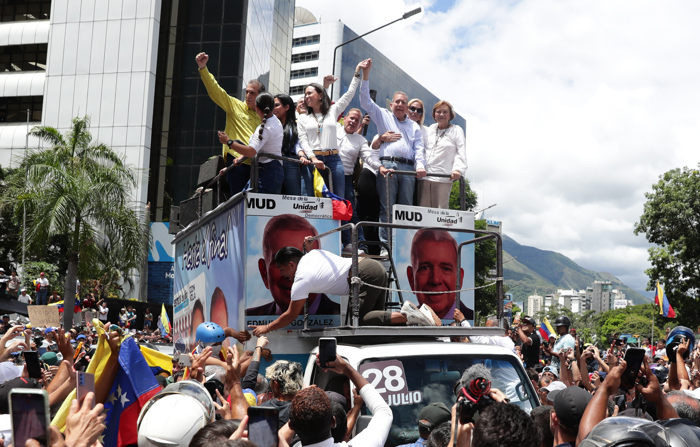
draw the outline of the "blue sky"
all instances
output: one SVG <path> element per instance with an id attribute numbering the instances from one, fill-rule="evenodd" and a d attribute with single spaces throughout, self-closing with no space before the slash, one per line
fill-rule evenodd
<path id="1" fill-rule="evenodd" d="M 677 167 L 699 165 L 700 124 L 696 105 L 700 103 L 700 29 L 694 19 L 700 14 L 700 2 L 608 1 L 565 2 L 468 0 L 414 1 L 397 0 L 340 2 L 297 0 L 297 4 L 328 21 L 341 20 L 359 34 L 388 22 L 421 5 L 425 12 L 368 36 L 368 41 L 439 97 L 449 100 L 467 120 L 468 179 L 480 197 L 480 206 L 499 204 L 488 213 L 488 218 L 502 220 L 504 232 L 522 244 L 560 252 L 588 269 L 610 272 L 638 291 L 646 289 L 647 243 L 643 235 L 635 236 L 632 229 L 643 210 L 644 196 L 663 173 Z"/>

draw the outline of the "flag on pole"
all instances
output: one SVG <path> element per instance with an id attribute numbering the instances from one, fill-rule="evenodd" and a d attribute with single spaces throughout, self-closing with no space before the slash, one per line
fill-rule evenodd
<path id="1" fill-rule="evenodd" d="M 172 331 L 172 327 L 169 320 L 164 304 L 162 304 L 162 311 L 157 323 L 158 327 L 162 334 L 166 334 L 171 335 Z"/>
<path id="2" fill-rule="evenodd" d="M 353 210 L 352 204 L 347 200 L 331 192 L 327 187 L 320 172 L 316 169 L 314 169 L 314 177 L 313 181 L 314 187 L 314 193 L 315 197 L 323 197 L 332 199 L 333 213 L 333 219 L 344 221 L 348 221 L 352 218 Z"/>
<path id="3" fill-rule="evenodd" d="M 676 316 L 675 312 L 671 306 L 661 286 L 657 280 L 656 287 L 655 304 L 659 305 L 659 314 L 665 317 L 671 318 L 675 318 Z"/>
<path id="4" fill-rule="evenodd" d="M 140 411 L 150 398 L 162 390 L 134 339 L 129 337 L 122 341 L 119 353 L 117 375 L 105 405 L 107 416 L 105 422 L 106 428 L 103 433 L 103 445 L 119 447 L 138 443 L 137 422 Z"/>
<path id="5" fill-rule="evenodd" d="M 542 337 L 543 341 L 548 341 L 550 336 L 554 334 L 555 334 L 555 332 L 551 325 L 547 319 L 548 318 L 543 318 L 543 322 L 540 325 L 539 330 L 540 334 Z"/>

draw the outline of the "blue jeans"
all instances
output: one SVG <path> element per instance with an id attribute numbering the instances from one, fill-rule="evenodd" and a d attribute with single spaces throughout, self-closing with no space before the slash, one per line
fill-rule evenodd
<path id="1" fill-rule="evenodd" d="M 313 197 L 314 196 L 313 185 L 313 176 L 312 171 L 313 165 L 301 165 L 290 162 L 284 162 L 284 174 L 283 193 L 289 195 L 301 195 Z"/>
<path id="2" fill-rule="evenodd" d="M 283 182 L 284 182 L 284 169 L 281 162 L 274 160 L 267 163 L 260 163 L 258 170 L 258 193 L 275 194 L 281 194 Z"/>
<path id="3" fill-rule="evenodd" d="M 36 293 L 37 305 L 46 305 L 47 303 L 47 296 L 48 290 L 43 290 L 45 291 L 37 291 Z"/>
<path id="4" fill-rule="evenodd" d="M 322 161 L 331 171 L 332 177 L 332 190 L 328 180 L 328 172 L 325 168 L 321 173 L 328 188 L 331 192 L 342 198 L 345 193 L 345 175 L 344 170 L 340 156 L 336 154 L 337 155 L 321 156 L 317 156 L 318 160 Z"/>
<path id="5" fill-rule="evenodd" d="M 344 198 L 350 201 L 353 208 L 353 212 L 351 220 L 349 222 L 355 224 L 359 222 L 357 211 L 356 201 L 354 188 L 352 180 L 352 175 L 345 175 L 345 185 Z M 351 243 L 351 233 L 348 229 L 341 232 L 341 239 L 343 247 Z M 358 230 L 358 240 L 360 248 L 364 248 L 364 244 L 362 244 L 365 240 L 362 226 Z M 346 221 L 341 222 L 344 224 L 349 223 Z"/>
<path id="6" fill-rule="evenodd" d="M 380 204 L 380 208 L 379 221 L 383 223 L 391 223 L 391 218 L 387 219 L 387 210 L 392 213 L 394 204 L 409 205 L 413 205 L 413 199 L 416 179 L 415 176 L 402 175 L 384 176 L 378 173 L 376 181 Z M 415 171 L 414 166 L 404 163 L 389 161 L 381 161 L 384 168 L 405 171 Z M 389 239 L 388 236 L 389 233 L 387 228 L 381 227 L 379 231 L 379 236 L 381 241 L 387 243 Z M 387 181 L 389 185 L 389 200 L 387 204 L 386 189 Z"/>
<path id="7" fill-rule="evenodd" d="M 225 176 L 230 189 L 230 195 L 232 196 L 242 191 L 249 181 L 250 177 L 251 166 L 247 164 L 242 164 L 227 170 Z M 229 153 L 226 157 L 228 167 L 233 163 L 233 158 Z"/>

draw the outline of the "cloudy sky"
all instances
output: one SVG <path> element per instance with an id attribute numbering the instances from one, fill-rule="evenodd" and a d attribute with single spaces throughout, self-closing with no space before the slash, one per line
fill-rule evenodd
<path id="1" fill-rule="evenodd" d="M 503 221 L 504 232 L 522 244 L 560 252 L 586 268 L 611 272 L 631 287 L 641 291 L 646 288 L 647 246 L 645 238 L 631 232 L 642 211 L 644 196 L 662 173 L 672 168 L 698 165 L 700 82 L 700 29 L 695 22 L 700 13 L 700 2 L 605 1 L 565 2 L 473 0 L 357 0 L 353 1 L 297 0 L 297 6 L 306 7 L 324 22 L 341 20 L 360 35 L 420 5 L 424 13 L 368 36 L 367 40 L 439 97 L 450 100 L 467 120 L 468 176 L 483 205 L 498 204 L 486 217 Z"/>

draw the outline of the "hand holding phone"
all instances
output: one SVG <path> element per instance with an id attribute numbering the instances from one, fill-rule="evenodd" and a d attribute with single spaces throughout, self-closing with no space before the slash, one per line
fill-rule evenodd
<path id="1" fill-rule="evenodd" d="M 79 405 L 82 405 L 82 401 L 89 392 L 95 393 L 95 378 L 94 374 L 84 372 L 80 371 L 76 371 L 76 397 L 78 401 Z M 90 406 L 91 409 L 94 408 L 94 399 L 93 399 Z"/>
<path id="2" fill-rule="evenodd" d="M 28 373 L 29 377 L 37 379 L 43 378 L 42 370 L 41 366 L 39 362 L 38 352 L 34 351 L 24 351 L 24 358 Z"/>
<path id="3" fill-rule="evenodd" d="M 11 390 L 9 395 L 10 407 L 10 412 L 12 423 L 12 443 L 16 446 L 24 446 L 29 439 L 36 439 L 42 447 L 47 447 L 50 445 L 49 434 L 49 419 L 50 415 L 48 403 L 48 394 L 44 389 L 25 388 Z"/>
<path id="4" fill-rule="evenodd" d="M 627 364 L 626 368 L 621 378 L 621 388 L 626 389 L 630 389 L 634 387 L 645 356 L 645 350 L 642 348 L 629 348 L 625 355 L 625 360 Z"/>
<path id="5" fill-rule="evenodd" d="M 321 368 L 326 368 L 328 363 L 336 360 L 337 342 L 336 338 L 328 337 L 329 338 L 323 337 L 319 339 L 319 360 Z"/>

